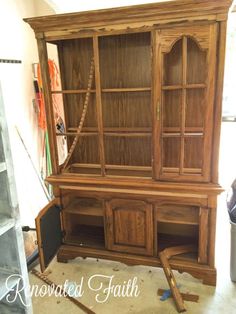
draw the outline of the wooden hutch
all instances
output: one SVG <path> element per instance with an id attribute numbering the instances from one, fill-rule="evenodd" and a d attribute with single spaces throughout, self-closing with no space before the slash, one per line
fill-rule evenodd
<path id="1" fill-rule="evenodd" d="M 196 253 L 184 254 L 170 260 L 171 267 L 181 272 L 187 272 L 200 279 L 206 284 L 216 285 L 216 272 L 214 259 L 217 195 L 223 191 L 218 183 L 218 162 L 227 14 L 232 0 L 179 0 L 173 1 L 110 9 L 24 19 L 35 31 L 38 47 L 46 109 L 53 173 L 46 179 L 53 187 L 55 199 L 40 212 L 36 220 L 41 266 L 43 271 L 57 252 L 58 261 L 64 262 L 79 256 L 116 260 L 132 265 L 136 264 L 160 266 L 159 251 L 174 245 L 195 244 Z M 56 45 L 60 68 L 61 90 L 54 91 L 50 83 L 47 47 L 48 43 Z M 55 93 L 60 94 L 63 101 L 65 125 L 65 132 L 57 133 L 53 108 L 53 97 Z M 57 136 L 64 136 L 69 154 L 64 162 L 58 163 Z"/>

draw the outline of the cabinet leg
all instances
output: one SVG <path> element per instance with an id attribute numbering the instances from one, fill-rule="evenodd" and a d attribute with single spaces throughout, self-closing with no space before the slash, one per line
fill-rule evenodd
<path id="1" fill-rule="evenodd" d="M 206 272 L 201 272 L 189 271 L 188 273 L 194 277 L 201 280 L 204 285 L 216 286 L 216 284 L 217 274 L 216 269 L 211 269 L 210 271 Z"/>
<path id="2" fill-rule="evenodd" d="M 217 276 L 216 272 L 214 273 L 209 275 L 205 275 L 203 279 L 203 284 L 212 286 L 216 286 Z"/>

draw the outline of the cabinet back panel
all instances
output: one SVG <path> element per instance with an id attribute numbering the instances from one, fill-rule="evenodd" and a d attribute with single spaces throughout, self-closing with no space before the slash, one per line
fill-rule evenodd
<path id="1" fill-rule="evenodd" d="M 73 94 L 69 95 L 65 95 L 66 109 L 67 113 L 66 118 L 67 119 L 66 123 L 67 129 L 73 127 L 73 128 L 77 128 L 79 124 L 82 114 L 83 107 L 85 98 L 85 94 Z M 97 127 L 96 103 L 95 95 L 91 94 L 90 97 L 87 111 L 83 127 Z"/>
<path id="2" fill-rule="evenodd" d="M 61 42 L 58 50 L 59 54 L 60 63 L 63 68 L 60 72 L 63 73 L 62 80 L 62 85 L 63 89 L 82 89 L 87 88 L 91 59 L 93 55 L 93 51 L 92 40 L 91 38 L 82 38 L 80 39 L 66 40 Z"/>
<path id="3" fill-rule="evenodd" d="M 120 136 L 118 137 L 105 137 L 105 158 L 106 164 L 122 165 L 145 166 L 151 166 L 151 137 L 141 138 L 127 138 Z"/>
<path id="4" fill-rule="evenodd" d="M 98 137 L 96 136 L 91 136 L 87 137 L 80 136 L 79 140 L 74 151 L 72 155 L 71 162 L 72 163 L 93 163 L 97 164 L 101 161 L 99 160 L 98 143 Z M 73 138 L 69 137 L 70 141 L 69 146 L 72 144 Z"/>
<path id="5" fill-rule="evenodd" d="M 124 93 L 102 93 L 103 117 L 103 121 L 104 127 L 151 127 L 151 92 L 126 92 Z"/>
<path id="6" fill-rule="evenodd" d="M 108 36 L 99 38 L 100 69 L 101 77 L 101 84 L 102 88 L 110 88 L 115 87 L 119 88 L 134 87 L 151 87 L 151 44 L 150 33 L 137 33 L 135 34 L 128 34 L 112 36 Z"/>

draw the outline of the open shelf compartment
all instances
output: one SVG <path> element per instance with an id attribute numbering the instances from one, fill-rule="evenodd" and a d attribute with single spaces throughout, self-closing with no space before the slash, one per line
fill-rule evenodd
<path id="1" fill-rule="evenodd" d="M 167 248 L 175 246 L 188 245 L 192 245 L 196 246 L 196 252 L 192 253 L 187 253 L 176 256 L 175 258 L 189 260 L 194 262 L 198 262 L 199 235 L 199 207 L 195 206 L 172 204 L 168 204 L 155 208 L 155 217 L 154 221 L 155 225 L 154 227 L 156 248 L 155 250 L 157 255 L 163 250 Z"/>
<path id="2" fill-rule="evenodd" d="M 70 196 L 69 198 L 68 205 L 63 209 L 62 213 L 64 230 L 65 230 L 65 243 L 70 244 L 75 244 L 80 246 L 104 249 L 105 247 L 105 240 L 103 210 L 103 202 L 98 200 L 94 198 L 83 198 Z"/>

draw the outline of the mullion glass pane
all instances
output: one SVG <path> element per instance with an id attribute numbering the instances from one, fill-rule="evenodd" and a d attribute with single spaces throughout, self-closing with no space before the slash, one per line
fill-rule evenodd
<path id="1" fill-rule="evenodd" d="M 196 137 L 186 137 L 184 140 L 184 168 L 198 168 L 196 169 L 202 168 L 203 156 L 203 137 L 198 136 L 200 137 L 194 136 Z"/>
<path id="2" fill-rule="evenodd" d="M 181 112 L 182 94 L 182 90 L 173 90 L 169 91 L 164 91 L 163 94 L 163 127 L 176 127 L 180 128 L 181 124 Z"/>
<path id="3" fill-rule="evenodd" d="M 196 42 L 190 38 L 188 38 L 187 43 L 187 84 L 205 83 L 206 77 L 206 68 L 207 70 L 206 63 L 206 52 L 201 50 Z"/>
<path id="4" fill-rule="evenodd" d="M 188 127 L 199 127 L 203 128 L 204 124 L 205 104 L 205 89 L 188 89 L 186 90 L 186 94 L 185 119 L 185 126 Z"/>
<path id="5" fill-rule="evenodd" d="M 182 39 L 179 39 L 174 45 L 170 52 L 164 55 L 164 71 L 163 84 L 166 85 L 181 85 L 182 83 Z"/>
<path id="6" fill-rule="evenodd" d="M 163 167 L 172 168 L 170 167 L 179 168 L 180 164 L 180 137 L 167 137 L 162 139 L 163 143 L 162 162 Z"/>

